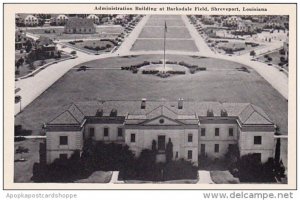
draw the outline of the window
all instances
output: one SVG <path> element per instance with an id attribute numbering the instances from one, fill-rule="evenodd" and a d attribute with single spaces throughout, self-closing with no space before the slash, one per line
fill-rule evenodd
<path id="1" fill-rule="evenodd" d="M 215 128 L 215 136 L 219 136 L 219 128 Z"/>
<path id="2" fill-rule="evenodd" d="M 201 155 L 205 155 L 205 144 L 201 144 L 201 153 L 200 151 Z"/>
<path id="3" fill-rule="evenodd" d="M 60 140 L 59 144 L 62 145 L 68 145 L 68 136 L 60 136 Z"/>
<path id="4" fill-rule="evenodd" d="M 262 137 L 260 136 L 254 136 L 254 144 L 258 145 L 262 144 Z"/>
<path id="5" fill-rule="evenodd" d="M 201 128 L 201 136 L 205 136 L 206 134 L 206 129 L 205 128 Z"/>
<path id="6" fill-rule="evenodd" d="M 217 153 L 219 153 L 219 144 L 215 144 L 214 148 L 214 152 Z"/>
<path id="7" fill-rule="evenodd" d="M 193 142 L 193 135 L 192 134 L 188 134 L 188 142 Z"/>
<path id="8" fill-rule="evenodd" d="M 165 136 L 163 135 L 159 135 L 158 138 L 158 150 L 160 151 L 164 151 L 165 149 L 166 143 Z"/>
<path id="9" fill-rule="evenodd" d="M 94 137 L 95 133 L 95 128 L 94 127 L 90 127 L 89 130 L 89 135 L 90 137 Z"/>
<path id="10" fill-rule="evenodd" d="M 188 159 L 192 159 L 192 150 L 188 150 Z"/>
<path id="11" fill-rule="evenodd" d="M 233 128 L 229 128 L 229 136 L 232 137 L 233 135 Z"/>
<path id="12" fill-rule="evenodd" d="M 133 143 L 135 143 L 136 139 L 135 134 L 131 134 L 130 141 Z"/>
<path id="13" fill-rule="evenodd" d="M 108 137 L 109 135 L 109 129 L 110 128 L 106 127 L 104 129 L 104 137 Z"/>
<path id="14" fill-rule="evenodd" d="M 59 159 L 62 160 L 67 160 L 68 156 L 68 154 L 59 154 Z"/>
<path id="15" fill-rule="evenodd" d="M 123 137 L 123 128 L 118 128 L 118 137 Z"/>

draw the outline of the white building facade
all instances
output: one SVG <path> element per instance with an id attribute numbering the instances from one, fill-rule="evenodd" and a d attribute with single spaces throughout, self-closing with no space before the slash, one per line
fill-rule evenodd
<path id="1" fill-rule="evenodd" d="M 171 141 L 173 145 L 173 160 L 184 158 L 198 165 L 200 155 L 204 155 L 212 159 L 222 159 L 227 152 L 230 145 L 237 145 L 240 151 L 241 156 L 248 154 L 256 154 L 262 162 L 266 162 L 270 158 L 274 157 L 274 137 L 275 127 L 273 123 L 262 109 L 254 105 L 246 103 L 194 102 L 181 100 L 175 101 L 148 101 L 144 99 L 141 101 L 108 101 L 94 102 L 79 104 L 73 104 L 64 112 L 46 124 L 46 132 L 47 140 L 46 144 L 48 164 L 59 158 L 69 158 L 76 151 L 82 152 L 84 142 L 88 137 L 95 141 L 112 142 L 127 145 L 137 157 L 143 149 L 151 149 L 153 140 L 157 145 L 157 162 L 164 162 L 166 158 L 165 153 L 167 143 Z"/>

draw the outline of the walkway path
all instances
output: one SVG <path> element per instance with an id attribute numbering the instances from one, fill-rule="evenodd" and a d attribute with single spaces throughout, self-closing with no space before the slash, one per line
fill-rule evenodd
<path id="1" fill-rule="evenodd" d="M 210 173 L 209 171 L 201 170 L 198 171 L 199 182 L 198 180 L 197 184 L 214 184 L 214 183 L 211 178 Z"/>
<path id="2" fill-rule="evenodd" d="M 125 38 L 125 39 L 119 48 L 116 52 L 119 55 L 124 55 L 128 54 L 133 44 L 134 44 L 143 28 L 148 20 L 150 16 L 151 15 L 145 15 L 132 31 L 129 36 Z"/>
<path id="3" fill-rule="evenodd" d="M 113 170 L 111 179 L 109 183 L 110 184 L 120 184 L 124 183 L 124 181 L 120 181 L 118 180 L 119 172 L 120 171 L 114 171 Z"/>

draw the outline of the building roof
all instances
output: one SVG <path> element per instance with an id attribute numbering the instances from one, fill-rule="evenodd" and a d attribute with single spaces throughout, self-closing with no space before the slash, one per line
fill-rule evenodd
<path id="1" fill-rule="evenodd" d="M 73 17 L 75 18 L 69 18 L 69 19 L 66 23 L 66 28 L 94 28 L 94 24 L 92 19 L 83 18 L 79 18 Z"/>
<path id="2" fill-rule="evenodd" d="M 36 39 L 36 43 L 39 45 L 44 46 L 54 45 L 54 44 L 53 40 L 48 37 L 42 36 L 37 40 Z"/>
<path id="3" fill-rule="evenodd" d="M 98 16 L 94 14 L 89 14 L 91 15 L 87 16 L 88 19 L 93 18 L 99 19 L 99 17 Z"/>
<path id="4" fill-rule="evenodd" d="M 247 125 L 254 124 L 267 124 L 271 125 L 273 124 L 272 122 L 266 114 L 262 109 L 254 105 L 250 104 L 244 108 L 238 116 L 240 120 L 243 124 L 249 124 Z"/>
<path id="5" fill-rule="evenodd" d="M 76 125 L 80 125 L 83 121 L 85 116 L 84 115 L 82 112 L 75 104 L 72 104 L 68 107 L 69 108 L 57 116 L 53 119 L 48 122 L 48 125 L 67 125 L 71 124 Z"/>
<path id="6" fill-rule="evenodd" d="M 155 100 L 146 100 L 145 108 L 141 109 L 141 100 L 124 101 L 116 100 L 110 100 L 106 101 L 81 102 L 76 104 L 78 105 L 73 104 L 68 109 L 47 124 L 52 124 L 81 123 L 86 116 L 90 118 L 95 117 L 97 110 L 101 112 L 101 116 L 97 116 L 97 121 L 106 121 L 111 119 L 113 111 L 115 117 L 125 117 L 123 119 L 130 124 L 138 124 L 150 119 L 154 119 L 160 116 L 164 116 L 170 119 L 172 119 L 185 124 L 197 124 L 198 118 L 202 119 L 214 117 L 219 118 L 225 116 L 220 113 L 225 112 L 227 117 L 238 119 L 241 124 L 246 125 L 273 125 L 273 123 L 264 111 L 260 107 L 247 103 L 229 103 L 211 102 L 189 101 L 183 101 L 183 108 L 179 110 L 177 101 Z M 209 111 L 212 116 L 207 116 Z"/>

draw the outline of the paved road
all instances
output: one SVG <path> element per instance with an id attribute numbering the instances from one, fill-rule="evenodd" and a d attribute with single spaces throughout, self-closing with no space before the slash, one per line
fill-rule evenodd
<path id="1" fill-rule="evenodd" d="M 211 178 L 210 173 L 209 171 L 201 170 L 198 171 L 198 175 L 199 181 L 196 183 L 199 184 L 214 184 L 214 183 Z"/>
<path id="2" fill-rule="evenodd" d="M 113 170 L 111 179 L 109 183 L 110 184 L 120 184 L 124 183 L 124 181 L 120 181 L 118 180 L 119 172 L 120 171 L 114 171 Z"/>

